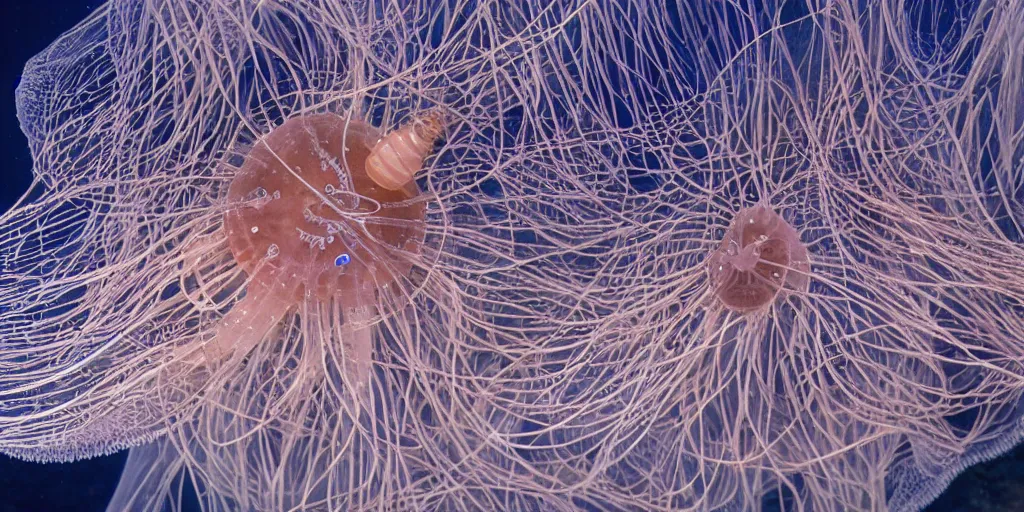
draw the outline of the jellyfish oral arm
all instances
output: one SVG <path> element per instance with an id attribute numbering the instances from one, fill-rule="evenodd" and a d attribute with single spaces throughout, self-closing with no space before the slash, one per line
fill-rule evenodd
<path id="1" fill-rule="evenodd" d="M 260 301 L 247 297 L 227 314 L 217 326 L 215 336 L 201 348 L 207 363 L 214 364 L 230 358 L 239 358 L 250 352 L 267 335 L 286 313 L 286 307 L 282 307 L 280 301 Z"/>
<path id="2" fill-rule="evenodd" d="M 345 326 L 343 334 L 343 364 L 352 368 L 346 368 L 343 374 L 354 381 L 349 383 L 350 389 L 359 394 L 367 389 L 373 347 L 372 334 L 373 328 L 371 322 L 373 316 L 371 312 L 361 307 L 355 307 L 347 311 L 349 319 Z"/>
<path id="3" fill-rule="evenodd" d="M 185 359 L 195 362 L 200 358 L 206 366 L 216 366 L 230 359 L 240 359 L 253 350 L 259 342 L 267 336 L 286 314 L 291 304 L 281 297 L 291 293 L 291 289 L 272 290 L 267 288 L 263 281 L 254 280 L 247 294 L 226 313 L 214 327 L 213 336 L 199 346 L 193 345 L 179 348 L 176 352 L 184 353 Z M 294 281 L 282 279 L 276 282 L 284 284 Z"/>

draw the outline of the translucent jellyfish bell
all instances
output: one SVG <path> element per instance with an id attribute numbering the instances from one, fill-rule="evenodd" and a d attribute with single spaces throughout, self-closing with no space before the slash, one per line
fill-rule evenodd
<path id="1" fill-rule="evenodd" d="M 386 190 L 374 183 L 366 174 L 365 163 L 373 145 L 380 139 L 379 131 L 359 119 L 350 120 L 334 114 L 319 114 L 291 118 L 254 144 L 235 173 L 228 190 L 229 209 L 224 218 L 224 231 L 234 259 L 247 274 L 246 295 L 222 321 L 214 340 L 203 349 L 216 360 L 232 351 L 247 352 L 285 313 L 305 300 L 336 303 L 337 312 L 349 323 L 365 329 L 374 318 L 389 314 L 388 308 L 401 301 L 400 279 L 407 277 L 423 243 L 425 203 L 411 200 L 420 194 L 414 181 L 397 191 Z M 348 356 L 366 366 L 371 348 L 350 343 Z"/>
<path id="2" fill-rule="evenodd" d="M 516 502 L 533 509 L 541 499 L 529 491 L 505 497 L 491 491 L 495 473 L 517 490 L 538 488 L 501 436 L 519 436 L 519 408 L 503 409 L 507 384 L 530 381 L 533 370 L 512 368 L 506 350 L 518 351 L 559 332 L 592 268 L 563 262 L 564 249 L 544 236 L 567 225 L 562 213 L 567 192 L 571 198 L 570 244 L 600 241 L 606 228 L 603 201 L 573 182 L 577 162 L 596 157 L 579 130 L 553 125 L 550 107 L 569 100 L 549 88 L 571 51 L 543 58 L 547 37 L 522 45 L 530 31 L 562 31 L 579 13 L 574 9 L 527 9 L 502 1 L 478 11 L 456 2 L 394 8 L 394 3 L 169 2 L 157 8 L 132 1 L 112 1 L 29 63 L 18 94 L 19 115 L 33 154 L 40 193 L 4 216 L 0 232 L 0 451 L 33 460 L 69 460 L 133 448 L 112 510 L 152 510 L 177 501 L 176 481 L 193 480 L 201 503 L 213 510 L 372 509 L 444 510 L 470 502 L 494 511 Z M 416 129 L 420 113 L 440 109 L 459 121 L 437 154 L 423 155 L 438 122 Z M 401 185 L 389 196 L 362 179 L 376 137 L 387 143 L 370 167 L 391 186 L 416 180 L 423 193 Z M 436 477 L 459 467 L 458 485 L 442 491 Z M 577 218 L 577 207 L 602 213 Z M 493 62 L 500 68 L 480 69 L 474 62 Z M 607 168 L 598 182 L 615 182 Z"/>
<path id="3" fill-rule="evenodd" d="M 255 144 L 229 186 L 228 199 L 232 206 L 225 218 L 225 228 L 233 256 L 258 284 L 286 300 L 297 300 L 306 294 L 324 301 L 335 296 L 353 299 L 360 294 L 374 294 L 408 273 L 411 267 L 410 258 L 397 258 L 395 252 L 406 251 L 411 255 L 417 254 L 423 238 L 424 202 L 409 201 L 420 193 L 413 182 L 400 191 L 390 191 L 379 187 L 366 176 L 364 163 L 371 147 L 380 137 L 379 131 L 360 120 L 348 120 L 332 113 L 292 118 Z M 281 274 L 295 279 L 279 280 Z"/>
<path id="4" fill-rule="evenodd" d="M 794 291 L 807 291 L 809 283 L 809 265 L 807 251 L 795 229 L 766 205 L 758 205 L 743 209 L 737 213 L 721 242 L 719 247 L 708 260 L 708 266 L 715 293 L 726 307 L 741 312 L 757 310 L 771 303 L 784 287 Z"/>

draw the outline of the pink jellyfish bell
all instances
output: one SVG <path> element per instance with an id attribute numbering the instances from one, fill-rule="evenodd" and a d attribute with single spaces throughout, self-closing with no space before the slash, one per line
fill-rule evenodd
<path id="1" fill-rule="evenodd" d="M 739 312 L 746 312 L 758 310 L 770 304 L 784 288 L 794 291 L 806 291 L 808 287 L 809 262 L 806 248 L 801 241 L 798 232 L 778 214 L 765 205 L 757 205 L 742 210 L 737 214 L 718 247 L 708 260 L 708 266 L 716 296 L 726 308 Z"/>
<path id="2" fill-rule="evenodd" d="M 397 190 L 386 190 L 368 177 L 365 163 L 374 143 L 381 137 L 376 129 L 361 120 L 349 120 L 334 114 L 318 114 L 291 118 L 255 144 L 236 173 L 228 189 L 229 210 L 224 214 L 224 229 L 233 258 L 248 277 L 246 296 L 223 317 L 216 336 L 203 348 L 213 363 L 233 352 L 243 355 L 292 308 L 304 300 L 331 303 L 346 323 L 365 323 L 382 315 L 400 278 L 408 275 L 423 243 L 425 204 L 411 200 L 420 193 L 414 181 Z M 348 346 L 347 358 L 365 366 L 370 349 L 367 342 Z"/>

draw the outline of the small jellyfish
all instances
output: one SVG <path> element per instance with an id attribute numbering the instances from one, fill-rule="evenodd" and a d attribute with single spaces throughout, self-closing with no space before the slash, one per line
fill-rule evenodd
<path id="1" fill-rule="evenodd" d="M 807 251 L 796 230 L 775 212 L 765 205 L 757 205 L 739 211 L 718 247 L 708 260 L 708 268 L 716 295 L 727 309 L 739 312 L 758 311 L 771 303 L 784 287 L 794 291 L 807 291 L 809 264 Z"/>
<path id="2" fill-rule="evenodd" d="M 232 352 L 245 353 L 293 306 L 303 301 L 335 302 L 344 311 L 359 310 L 373 318 L 387 313 L 375 310 L 379 293 L 391 293 L 396 288 L 389 285 L 408 275 L 414 263 L 408 255 L 418 253 L 423 242 L 425 203 L 410 200 L 420 194 L 414 181 L 392 190 L 383 188 L 368 177 L 365 162 L 380 133 L 362 120 L 349 120 L 334 114 L 315 114 L 290 119 L 255 144 L 228 187 L 228 204 L 236 205 L 224 215 L 224 228 L 232 256 L 248 277 L 245 297 L 225 316 L 213 342 L 203 350 L 209 360 L 222 360 Z M 342 177 L 351 183 L 354 193 L 371 200 L 366 204 L 395 204 L 385 210 L 354 211 L 325 191 L 337 190 Z M 343 158 L 342 170 L 349 176 L 319 172 L 319 158 Z M 258 208 L 242 201 L 255 189 L 274 190 L 273 198 Z M 326 251 L 326 244 L 335 241 L 331 231 L 345 234 L 341 257 L 335 250 Z M 337 265 L 344 258 L 345 272 L 338 272 Z M 362 347 L 364 357 L 370 348 Z"/>

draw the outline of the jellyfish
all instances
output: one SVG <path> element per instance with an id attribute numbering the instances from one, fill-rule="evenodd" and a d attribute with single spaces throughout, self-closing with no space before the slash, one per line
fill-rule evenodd
<path id="1" fill-rule="evenodd" d="M 727 233 L 723 238 L 717 251 L 708 258 L 712 284 L 721 303 L 728 308 L 742 312 L 756 310 L 774 302 L 784 286 L 796 291 L 807 291 L 809 282 L 809 265 L 806 248 L 802 244 L 796 231 L 774 212 L 764 205 L 758 205 L 738 211 Z"/>
<path id="2" fill-rule="evenodd" d="M 386 305 L 396 303 L 396 288 L 412 269 L 411 258 L 404 259 L 397 254 L 416 255 L 422 242 L 425 205 L 414 200 L 419 193 L 412 182 L 397 190 L 383 189 L 367 172 L 366 163 L 380 135 L 362 120 L 347 120 L 331 113 L 293 117 L 274 129 L 250 150 L 228 187 L 227 200 L 230 206 L 223 221 L 223 232 L 237 268 L 247 275 L 246 294 L 222 319 L 211 340 L 199 348 L 209 363 L 215 363 L 231 354 L 245 354 L 296 303 L 308 297 L 323 303 L 334 302 L 334 315 L 345 318 L 347 325 L 365 324 L 389 312 Z M 369 348 L 365 339 L 347 345 L 352 365 L 366 364 Z M 209 300 L 220 291 L 196 287 L 195 300 Z M 205 247 L 200 263 L 216 252 Z"/>
<path id="3" fill-rule="evenodd" d="M 1009 449 L 1020 440 L 1024 383 L 1023 81 L 1024 8 L 1019 1 L 982 1 L 939 15 L 929 2 L 637 2 L 328 2 L 218 1 L 143 3 L 114 0 L 29 63 L 17 94 L 19 118 L 34 156 L 36 190 L 0 219 L 0 452 L 31 460 L 64 461 L 132 449 L 110 510 L 176 510 L 191 487 L 203 510 L 762 510 L 920 510 L 964 468 Z"/>
<path id="4" fill-rule="evenodd" d="M 507 75 L 545 46 L 510 48 L 506 43 L 558 20 L 502 5 L 500 21 L 452 6 L 396 12 L 386 3 L 351 12 L 347 5 L 294 5 L 272 2 L 169 4 L 154 9 L 134 2 L 111 2 L 27 65 L 17 104 L 36 165 L 38 196 L 3 217 L 3 249 L 0 451 L 33 461 L 66 461 L 132 448 L 112 510 L 176 508 L 181 482 L 191 483 L 203 508 L 256 510 L 405 508 L 430 509 L 463 502 L 486 510 L 540 499 L 528 493 L 498 496 L 490 491 L 512 471 L 525 483 L 531 475 L 490 438 L 519 431 L 522 421 L 499 404 L 509 369 L 501 347 L 530 340 L 522 323 L 534 321 L 504 294 L 539 291 L 546 299 L 573 296 L 574 275 L 557 266 L 561 250 L 531 237 L 562 225 L 557 193 L 563 178 L 538 171 L 569 157 L 550 154 L 545 104 L 524 103 L 514 91 L 537 88 L 548 75 L 526 67 Z M 499 47 L 511 61 L 489 71 L 476 70 L 467 52 Z M 604 215 L 578 224 L 573 244 L 602 235 Z M 531 149 L 506 141 L 510 121 Z M 43 207 L 54 226 L 36 229 L 34 213 Z M 533 329 L 557 330 L 559 312 Z M 161 33 L 168 45 L 149 46 L 148 32 Z M 489 467 L 467 480 L 460 468 Z M 54 119 L 90 119 L 57 127 Z"/>

